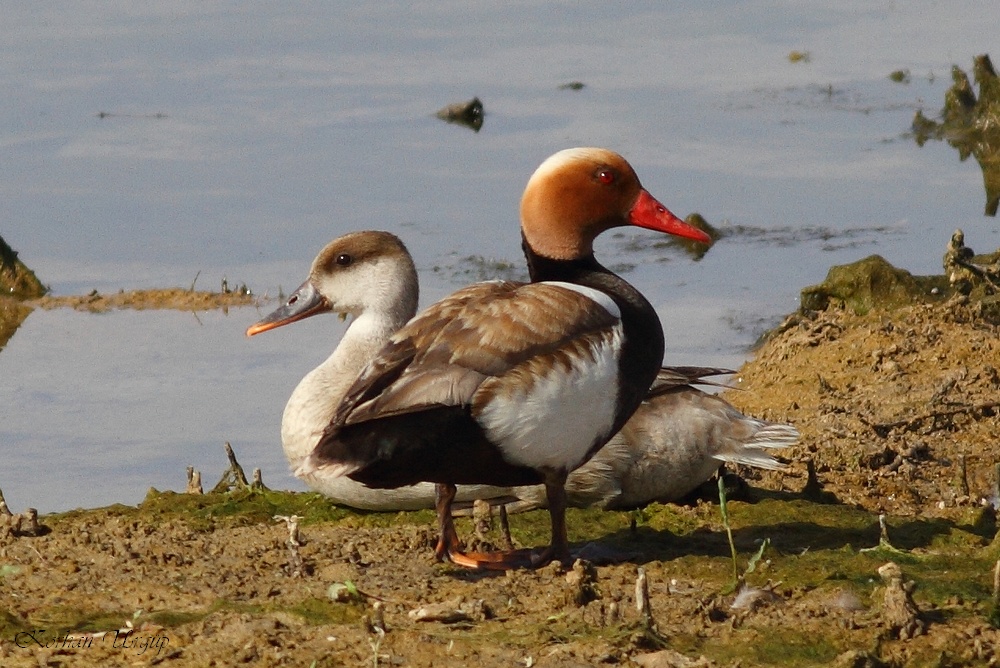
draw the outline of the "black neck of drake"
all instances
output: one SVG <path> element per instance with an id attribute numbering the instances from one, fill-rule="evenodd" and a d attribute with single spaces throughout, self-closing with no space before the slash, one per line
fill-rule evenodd
<path id="1" fill-rule="evenodd" d="M 538 255 L 522 237 L 522 246 L 527 262 L 531 282 L 562 281 L 597 289 L 611 297 L 621 311 L 625 339 L 620 364 L 623 380 L 619 403 L 624 415 L 615 426 L 615 432 L 620 428 L 646 395 L 662 364 L 664 349 L 664 337 L 661 323 L 653 307 L 643 295 L 629 283 L 600 264 L 592 254 L 584 258 L 573 260 L 556 260 Z"/>

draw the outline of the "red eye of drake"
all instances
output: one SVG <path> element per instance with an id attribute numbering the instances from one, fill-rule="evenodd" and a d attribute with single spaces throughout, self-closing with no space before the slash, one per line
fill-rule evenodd
<path id="1" fill-rule="evenodd" d="M 615 180 L 615 175 L 613 171 L 607 168 L 601 168 L 596 172 L 596 177 L 599 182 L 606 185 L 612 184 Z"/>

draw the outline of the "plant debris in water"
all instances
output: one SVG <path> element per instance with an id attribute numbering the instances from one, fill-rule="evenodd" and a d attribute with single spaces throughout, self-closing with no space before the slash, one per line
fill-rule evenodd
<path id="1" fill-rule="evenodd" d="M 479 97 L 475 97 L 465 102 L 450 104 L 436 112 L 437 117 L 449 123 L 462 125 L 469 128 L 478 133 L 483 124 L 485 115 L 483 105 Z"/>
<path id="2" fill-rule="evenodd" d="M 902 69 L 900 70 L 896 70 L 890 73 L 889 78 L 892 81 L 896 83 L 903 83 L 905 84 L 910 82 L 910 74 L 909 70 Z"/>
<path id="3" fill-rule="evenodd" d="M 696 212 L 684 218 L 689 223 L 708 233 L 714 242 L 724 238 L 738 239 L 741 244 L 753 243 L 771 246 L 795 246 L 818 242 L 822 251 L 834 251 L 872 246 L 883 241 L 886 236 L 902 234 L 904 230 L 901 226 L 879 225 L 838 228 L 822 226 L 790 226 L 764 227 L 740 224 L 724 224 L 712 225 Z M 632 255 L 655 252 L 659 255 L 663 249 L 679 248 L 694 259 L 701 259 L 711 246 L 702 243 L 678 238 L 654 239 L 623 231 L 612 233 L 618 251 Z"/>
<path id="4" fill-rule="evenodd" d="M 523 267 L 523 263 L 516 263 L 509 260 L 497 258 L 489 258 L 479 255 L 471 255 L 462 258 L 451 264 L 434 266 L 432 270 L 436 273 L 445 275 L 448 279 L 457 284 L 466 285 L 471 282 L 476 282 L 490 280 L 505 280 L 523 282 L 528 280 L 527 270 Z"/>

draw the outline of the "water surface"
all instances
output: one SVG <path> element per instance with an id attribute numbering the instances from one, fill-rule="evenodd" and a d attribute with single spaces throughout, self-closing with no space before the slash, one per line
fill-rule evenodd
<path id="1" fill-rule="evenodd" d="M 643 290 L 658 309 L 668 334 L 667 362 L 737 366 L 758 334 L 797 306 L 799 288 L 822 280 L 829 266 L 877 253 L 917 273 L 936 272 L 951 229 L 963 227 L 971 247 L 999 247 L 996 222 L 982 217 L 982 180 L 977 166 L 938 142 L 919 148 L 905 134 L 917 108 L 932 116 L 941 107 L 952 63 L 968 68 L 974 56 L 994 47 L 1000 8 L 995 2 L 692 2 L 582 5 L 527 1 L 500 8 L 493 3 L 203 3 L 166 0 L 152 5 L 77 3 L 10 6 L 0 31 L 0 232 L 57 295 L 151 287 L 246 283 L 263 295 L 298 285 L 316 251 L 334 236 L 356 229 L 384 228 L 402 235 L 418 260 L 425 304 L 474 279 L 497 261 L 520 264 L 516 206 L 526 177 L 550 153 L 572 145 L 604 145 L 626 154 L 651 192 L 681 216 L 697 210 L 726 235 L 701 261 L 694 261 L 648 232 L 627 230 L 600 240 L 598 255 Z M 334 346 L 345 326 L 325 317 L 246 340 L 241 332 L 260 315 L 254 308 L 225 313 L 34 312 L 0 355 L 0 485 L 12 506 L 50 510 L 140 500 L 148 486 L 182 489 L 186 464 L 196 465 L 212 485 L 225 465 L 221 444 L 230 440 L 247 469 L 259 465 L 273 487 L 298 487 L 286 474 L 277 438 L 281 409 L 295 382 Z M 478 134 L 433 118 L 435 109 L 475 95 L 484 101 L 487 116 Z M 909 84 L 893 83 L 889 73 L 909 69 Z M 808 52 L 807 62 L 790 62 L 792 50 Z M 578 91 L 559 88 L 572 80 L 586 84 Z"/>

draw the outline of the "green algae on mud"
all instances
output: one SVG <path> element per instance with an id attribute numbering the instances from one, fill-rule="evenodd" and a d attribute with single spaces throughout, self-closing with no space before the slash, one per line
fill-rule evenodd
<path id="1" fill-rule="evenodd" d="M 754 503 L 729 501 L 727 505 L 736 547 L 743 559 L 768 539 L 763 571 L 769 579 L 780 580 L 785 586 L 812 589 L 830 583 L 849 582 L 858 587 L 867 587 L 876 568 L 890 558 L 906 564 L 911 576 L 919 574 L 931 601 L 940 603 L 957 592 L 984 599 L 990 596 L 991 570 L 996 550 L 991 542 L 996 532 L 995 524 L 982 525 L 978 519 L 970 523 L 968 514 L 964 512 L 955 519 L 939 518 L 893 518 L 887 523 L 891 543 L 899 552 L 877 549 L 880 533 L 878 514 L 839 504 L 820 504 L 784 495 L 780 498 L 764 498 Z M 698 529 L 679 529 L 669 525 L 658 531 L 647 532 L 643 545 L 644 558 L 680 566 L 687 576 L 700 573 L 705 565 L 704 578 L 717 573 L 728 557 L 726 537 L 719 527 L 717 506 L 703 503 L 701 514 L 716 515 L 715 519 L 706 516 Z M 969 578 L 965 570 L 974 563 L 978 577 Z M 649 521 L 654 524 L 661 511 L 655 508 Z M 977 518 L 987 511 L 980 509 Z"/>
<path id="2" fill-rule="evenodd" d="M 203 617 L 215 612 L 233 612 L 258 616 L 276 613 L 285 613 L 294 615 L 306 624 L 317 626 L 343 624 L 354 624 L 361 621 L 367 608 L 360 601 L 334 602 L 326 598 L 307 598 L 290 605 L 273 602 L 262 604 L 249 604 L 244 602 L 222 599 L 216 601 L 200 616 Z M 183 615 L 178 615 L 177 620 L 183 620 Z M 183 622 L 192 621 L 196 617 L 192 614 L 192 619 Z"/>
<path id="3" fill-rule="evenodd" d="M 187 494 L 168 491 L 161 491 L 151 488 L 142 502 L 133 509 L 127 506 L 114 506 L 119 512 L 128 513 L 129 518 L 138 521 L 153 521 L 157 522 L 182 520 L 188 522 L 194 530 L 210 530 L 216 526 L 257 524 L 272 521 L 276 515 L 299 516 L 303 525 L 321 521 L 334 522 L 342 521 L 355 513 L 332 504 L 320 494 L 308 492 L 301 493 L 270 490 L 239 490 L 225 493 Z"/>
<path id="4" fill-rule="evenodd" d="M 1000 250 L 992 253 L 973 256 L 966 264 L 982 274 L 980 278 L 970 273 L 958 283 L 945 275 L 915 276 L 904 269 L 896 268 L 879 255 L 873 255 L 853 263 L 831 267 L 823 283 L 803 288 L 800 294 L 801 314 L 836 308 L 845 308 L 861 316 L 873 311 L 886 313 L 917 304 L 941 304 L 961 293 L 980 306 L 980 316 L 992 322 L 1000 322 L 1000 301 L 996 296 L 996 267 L 1000 265 Z"/>
<path id="5" fill-rule="evenodd" d="M 942 301 L 951 291 L 945 276 L 915 276 L 905 270 L 894 267 L 879 255 L 874 255 L 850 264 L 831 267 L 823 283 L 801 289 L 801 305 L 804 310 L 821 311 L 830 307 L 832 301 L 837 301 L 862 316 L 875 308 L 890 310 L 897 307 L 914 303 Z"/>

